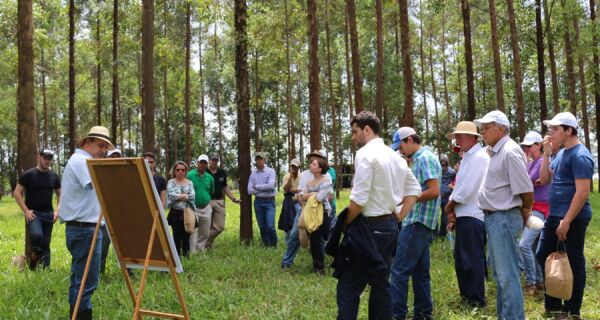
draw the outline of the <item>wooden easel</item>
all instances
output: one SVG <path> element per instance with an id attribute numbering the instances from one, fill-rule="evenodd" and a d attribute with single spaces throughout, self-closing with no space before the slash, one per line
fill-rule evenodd
<path id="1" fill-rule="evenodd" d="M 165 318 L 190 320 L 189 315 L 181 287 L 178 280 L 175 259 L 172 253 L 169 239 L 164 227 L 164 217 L 161 213 L 162 208 L 158 203 L 156 190 L 151 183 L 149 171 L 142 158 L 122 158 L 116 159 L 88 160 L 88 166 L 103 212 L 108 213 L 99 215 L 98 222 L 92 240 L 73 314 L 72 320 L 76 319 L 78 310 L 85 286 L 98 236 L 102 219 L 105 218 L 119 264 L 134 306 L 133 320 L 140 320 L 145 316 L 151 316 Z M 126 256 L 124 248 L 120 241 L 120 236 L 116 234 L 118 229 L 114 227 L 113 223 L 118 222 L 118 217 L 110 214 L 107 195 L 102 192 L 103 186 L 102 180 L 94 169 L 99 168 L 106 168 L 111 165 L 116 166 L 135 166 L 141 180 L 141 186 L 146 196 L 146 208 L 151 208 L 150 212 L 152 224 L 145 250 L 144 259 Z M 182 312 L 181 314 L 166 313 L 152 310 L 142 309 L 141 304 L 149 269 L 152 266 L 162 268 L 170 273 L 172 282 L 175 289 Z M 135 293 L 127 268 L 127 263 L 143 264 L 142 274 L 139 291 Z M 156 257 L 155 245 L 156 235 L 158 235 L 158 244 L 160 245 L 159 258 L 152 258 L 153 252 Z M 114 190 L 111 192 L 119 192 Z"/>

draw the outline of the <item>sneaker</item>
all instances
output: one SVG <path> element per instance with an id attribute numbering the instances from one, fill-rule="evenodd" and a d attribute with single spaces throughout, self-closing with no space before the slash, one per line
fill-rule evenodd
<path id="1" fill-rule="evenodd" d="M 291 268 L 291 265 L 288 265 L 282 264 L 281 267 L 282 270 L 286 270 Z"/>
<path id="2" fill-rule="evenodd" d="M 559 312 L 554 318 L 554 320 L 564 320 L 569 319 L 568 313 L 564 312 Z"/>
<path id="3" fill-rule="evenodd" d="M 527 283 L 525 287 L 525 291 L 524 289 L 526 295 L 535 295 L 536 291 L 536 285 L 532 283 Z"/>

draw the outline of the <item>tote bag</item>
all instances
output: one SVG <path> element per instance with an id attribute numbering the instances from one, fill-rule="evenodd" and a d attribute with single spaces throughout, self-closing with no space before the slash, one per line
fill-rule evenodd
<path id="1" fill-rule="evenodd" d="M 545 264 L 545 280 L 546 294 L 553 297 L 565 300 L 569 300 L 571 298 L 573 286 L 573 275 L 566 251 L 566 247 L 563 241 L 563 246 L 565 246 L 565 251 L 559 251 L 558 248 L 560 241 L 557 245 L 557 251 L 550 254 L 547 258 Z"/>
<path id="2" fill-rule="evenodd" d="M 192 234 L 194 232 L 196 224 L 196 218 L 195 213 L 193 209 L 187 206 L 184 210 L 184 226 L 185 230 L 188 234 Z"/>

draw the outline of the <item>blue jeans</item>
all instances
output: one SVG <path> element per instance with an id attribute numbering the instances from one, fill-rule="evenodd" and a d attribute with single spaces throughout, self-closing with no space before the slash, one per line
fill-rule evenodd
<path id="1" fill-rule="evenodd" d="M 289 233 L 289 238 L 287 244 L 287 248 L 285 253 L 282 259 L 281 265 L 284 267 L 288 267 L 292 265 L 300 246 L 298 232 L 298 219 L 300 215 L 301 209 L 300 203 L 296 202 L 294 206 L 296 212 L 292 229 Z"/>
<path id="2" fill-rule="evenodd" d="M 254 208 L 257 221 L 260 231 L 262 241 L 265 247 L 277 247 L 277 237 L 275 227 L 275 200 L 270 200 L 255 198 L 254 203 Z"/>
<path id="3" fill-rule="evenodd" d="M 523 291 L 521 285 L 520 272 L 518 264 L 518 239 L 523 227 L 523 219 L 519 208 L 515 208 L 507 211 L 496 211 L 490 214 L 485 214 L 485 226 L 488 237 L 488 241 L 489 255 L 494 277 L 497 283 L 496 307 L 498 319 L 518 320 L 525 319 Z"/>
<path id="4" fill-rule="evenodd" d="M 336 298 L 338 309 L 338 314 L 337 319 L 357 319 L 359 305 L 360 303 L 360 296 L 368 283 L 371 286 L 369 298 L 369 319 L 391 319 L 392 315 L 392 301 L 390 296 L 389 267 L 391 263 L 397 235 L 397 224 L 395 220 L 391 219 L 384 221 L 368 222 L 370 230 L 378 250 L 388 267 L 388 269 L 378 274 L 368 274 L 363 269 L 353 266 L 340 272 L 337 287 Z"/>
<path id="5" fill-rule="evenodd" d="M 32 249 L 39 258 L 39 265 L 44 268 L 50 267 L 51 258 L 50 245 L 53 226 L 54 213 L 50 212 L 46 212 L 34 211 L 35 219 L 26 223 L 29 233 L 30 239 L 31 241 Z"/>
<path id="6" fill-rule="evenodd" d="M 573 275 L 573 287 L 571 299 L 563 302 L 559 299 L 545 295 L 545 307 L 547 311 L 559 311 L 568 312 L 572 315 L 580 315 L 580 311 L 586 283 L 586 275 L 584 249 L 585 239 L 585 235 L 590 219 L 576 219 L 571 222 L 565 243 L 566 250 Z M 562 218 L 549 216 L 546 221 L 540 237 L 539 245 L 536 253 L 536 257 L 540 265 L 544 265 L 549 254 L 556 251 L 558 244 L 558 239 L 555 233 L 558 226 Z M 564 250 L 562 244 L 559 249 Z"/>
<path id="7" fill-rule="evenodd" d="M 79 291 L 93 236 L 96 227 L 78 227 L 66 226 L 65 230 L 66 242 L 67 247 L 72 256 L 72 261 L 70 283 L 68 297 L 70 305 L 74 307 L 76 303 L 77 296 Z M 100 273 L 100 269 L 102 234 L 103 233 L 99 232 L 92 260 L 90 266 L 80 305 L 79 310 L 88 310 L 92 309 L 91 297 L 98 284 Z"/>
<path id="8" fill-rule="evenodd" d="M 519 265 L 521 270 L 524 270 L 525 274 L 526 284 L 532 284 L 543 283 L 544 281 L 541 267 L 534 256 L 538 245 L 538 240 L 541 230 L 534 230 L 525 226 L 519 242 L 520 255 L 519 256 Z M 545 218 L 542 212 L 534 211 L 531 213 L 543 221 Z"/>
<path id="9" fill-rule="evenodd" d="M 407 226 L 403 226 L 398 235 L 396 254 L 392 265 L 391 274 L 391 282 L 393 309 L 394 318 L 399 319 L 405 319 L 408 312 L 407 303 L 409 278 L 412 278 L 412 282 L 414 297 L 414 316 L 417 320 L 422 318 L 427 319 L 432 317 L 433 305 L 431 294 L 430 277 L 430 254 L 429 250 L 432 240 L 434 231 L 420 223 L 415 223 Z"/>
<path id="10" fill-rule="evenodd" d="M 486 240 L 484 222 L 476 218 L 467 216 L 463 217 L 458 217 L 456 221 L 456 233 L 454 253 L 455 270 L 460 294 L 471 305 L 482 307 L 486 305 L 485 292 L 485 271 L 486 265 L 485 258 L 485 248 Z"/>

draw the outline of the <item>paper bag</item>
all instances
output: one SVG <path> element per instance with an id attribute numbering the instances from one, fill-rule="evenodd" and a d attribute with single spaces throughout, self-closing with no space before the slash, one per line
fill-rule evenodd
<path id="1" fill-rule="evenodd" d="M 545 282 L 546 294 L 553 297 L 568 300 L 571 298 L 573 286 L 573 275 L 568 258 L 567 253 L 559 251 L 550 254 L 546 260 L 545 265 Z"/>

